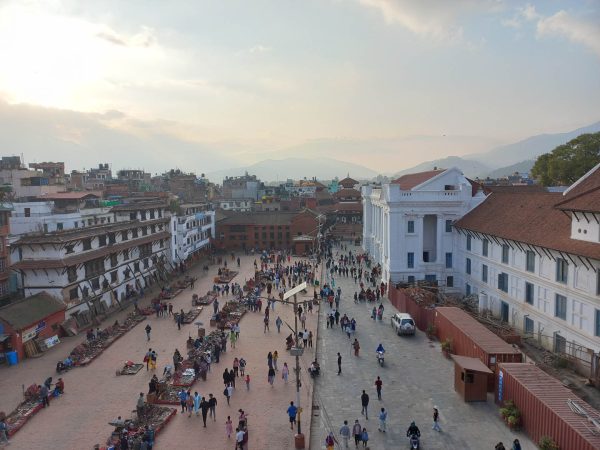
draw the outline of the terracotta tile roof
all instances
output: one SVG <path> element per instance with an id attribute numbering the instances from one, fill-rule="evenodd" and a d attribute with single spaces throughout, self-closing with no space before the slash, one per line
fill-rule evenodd
<path id="1" fill-rule="evenodd" d="M 399 184 L 401 190 L 410 190 L 415 187 L 425 182 L 441 173 L 447 169 L 437 169 L 439 170 L 434 170 L 404 175 L 395 180 L 392 181 L 393 184 Z"/>
<path id="2" fill-rule="evenodd" d="M 540 185 L 532 184 L 534 185 L 487 185 L 483 186 L 483 190 L 487 193 L 493 192 L 498 193 L 522 193 L 543 192 L 547 192 L 547 190 L 544 186 Z"/>
<path id="3" fill-rule="evenodd" d="M 562 197 L 561 193 L 492 193 L 485 201 L 454 224 L 455 227 L 497 237 L 600 260 L 600 244 L 571 239 L 571 220 L 569 216 L 554 206 Z"/>
<path id="4" fill-rule="evenodd" d="M 300 211 L 281 211 L 249 212 L 235 212 L 233 213 L 229 212 L 224 218 L 219 221 L 219 226 L 230 225 L 290 225 L 295 217 L 302 214 L 308 213 L 316 216 L 319 213 L 307 208 Z"/>
<path id="5" fill-rule="evenodd" d="M 600 163 L 589 172 L 563 194 L 563 198 L 556 206 L 562 210 L 580 211 L 587 212 L 600 212 Z"/>
<path id="6" fill-rule="evenodd" d="M 22 330 L 37 323 L 51 315 L 66 308 L 64 304 L 60 301 L 51 296 L 47 292 L 43 291 L 32 296 L 10 304 L 0 309 L 0 319 L 8 323 L 16 330 Z"/>
<path id="7" fill-rule="evenodd" d="M 346 177 L 338 182 L 338 184 L 345 186 L 348 185 L 352 186 L 352 187 L 359 183 L 358 181 L 349 177 Z"/>
<path id="8" fill-rule="evenodd" d="M 361 196 L 361 192 L 355 189 L 345 188 L 344 188 L 333 194 L 334 199 L 335 198 L 345 198 L 349 197 L 356 198 L 360 198 Z"/>

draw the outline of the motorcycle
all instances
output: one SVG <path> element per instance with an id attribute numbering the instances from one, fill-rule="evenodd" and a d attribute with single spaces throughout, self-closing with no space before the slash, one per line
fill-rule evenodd
<path id="1" fill-rule="evenodd" d="M 377 352 L 377 360 L 380 366 L 383 367 L 384 363 L 384 352 L 378 351 Z"/>
<path id="2" fill-rule="evenodd" d="M 412 434 L 409 439 L 410 445 L 411 450 L 418 450 L 420 447 L 420 442 L 419 438 L 416 434 Z"/>

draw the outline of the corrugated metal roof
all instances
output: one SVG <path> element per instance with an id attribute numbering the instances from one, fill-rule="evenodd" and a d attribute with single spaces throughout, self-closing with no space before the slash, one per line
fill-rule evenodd
<path id="1" fill-rule="evenodd" d="M 565 387 L 562 383 L 533 364 L 513 363 L 501 363 L 499 367 L 531 393 L 541 402 L 545 405 L 570 427 L 596 448 L 600 448 L 600 436 L 595 436 L 589 430 L 594 426 L 587 422 L 585 418 L 573 412 L 566 401 L 570 399 L 576 401 L 578 405 L 585 409 L 588 414 L 595 419 L 600 421 L 600 413 L 595 409 L 575 395 L 571 390 Z"/>
<path id="2" fill-rule="evenodd" d="M 59 311 L 66 309 L 65 304 L 51 296 L 47 292 L 43 291 L 32 296 L 10 304 L 0 309 L 0 318 L 12 326 L 15 330 L 21 330 L 38 322 Z"/>
<path id="3" fill-rule="evenodd" d="M 476 372 L 486 373 L 490 374 L 494 373 L 478 358 L 474 358 L 456 355 L 452 355 L 452 359 L 461 367 L 464 369 L 469 370 Z"/>
<path id="4" fill-rule="evenodd" d="M 466 335 L 470 337 L 473 342 L 477 343 L 480 348 L 488 354 L 521 354 L 520 350 L 516 349 L 496 335 L 478 321 L 461 309 L 456 307 L 438 307 L 435 312 L 443 315 Z"/>

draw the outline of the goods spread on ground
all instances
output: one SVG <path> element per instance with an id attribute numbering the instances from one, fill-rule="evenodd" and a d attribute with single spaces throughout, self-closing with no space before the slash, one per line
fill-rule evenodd
<path id="1" fill-rule="evenodd" d="M 191 387 L 198 378 L 200 378 L 205 381 L 208 371 L 208 364 L 206 361 L 206 354 L 212 354 L 213 350 L 217 345 L 221 348 L 226 345 L 227 339 L 227 335 L 223 331 L 217 330 L 204 337 L 199 337 L 195 340 L 189 337 L 187 345 L 188 347 L 188 355 L 187 359 L 181 362 L 172 377 L 166 377 L 160 380 L 157 386 L 157 391 L 156 396 L 149 397 L 149 401 L 160 404 L 179 404 L 179 399 L 178 394 L 181 389 Z M 197 369 L 197 374 L 194 368 L 194 365 Z"/>
<path id="2" fill-rule="evenodd" d="M 0 420 L 6 420 L 8 436 L 12 436 L 24 426 L 26 422 L 42 409 L 41 399 L 39 389 L 37 384 L 33 384 L 24 392 L 25 399 L 11 412 L 7 416 L 4 412 L 0 412 Z M 49 395 L 47 400 L 51 401 L 55 398 L 53 395 Z"/>
<path id="3" fill-rule="evenodd" d="M 186 275 L 184 278 L 177 281 L 173 283 L 175 289 L 184 289 L 191 286 L 197 279 L 196 277 L 191 277 Z"/>
<path id="4" fill-rule="evenodd" d="M 117 370 L 116 374 L 119 375 L 134 375 L 136 374 L 143 368 L 144 364 L 142 363 L 134 363 L 131 361 L 126 361 L 123 366 L 123 367 Z"/>
<path id="5" fill-rule="evenodd" d="M 216 283 L 228 283 L 233 280 L 233 278 L 239 273 L 236 271 L 234 271 L 224 267 L 219 269 L 218 274 L 214 279 L 215 284 Z"/>
<path id="6" fill-rule="evenodd" d="M 73 361 L 73 366 L 84 366 L 90 363 L 119 338 L 132 329 L 141 322 L 145 320 L 145 316 L 134 311 L 128 315 L 123 324 L 121 324 L 117 321 L 112 325 L 100 331 L 97 338 L 92 339 L 80 344 L 72 350 L 69 356 Z"/>
<path id="7" fill-rule="evenodd" d="M 199 307 L 193 308 L 186 312 L 184 314 L 182 323 L 185 324 L 189 324 L 193 323 L 195 319 L 199 316 L 203 309 L 202 305 Z M 179 313 L 176 313 L 174 317 L 176 321 L 179 314 Z"/>
<path id="8" fill-rule="evenodd" d="M 217 293 L 213 291 L 208 291 L 206 295 L 200 297 L 196 294 L 195 293 L 192 297 L 192 306 L 209 305 L 217 298 Z"/>
<path id="9" fill-rule="evenodd" d="M 217 325 L 219 329 L 229 328 L 233 325 L 239 323 L 242 316 L 246 313 L 247 309 L 245 305 L 237 301 L 228 301 L 221 309 L 219 313 L 219 322 Z"/>
<path id="10" fill-rule="evenodd" d="M 122 434 L 127 434 L 128 448 L 139 448 L 145 436 L 152 434 L 152 440 L 156 437 L 170 420 L 176 414 L 177 410 L 169 407 L 151 404 L 145 404 L 141 417 L 135 416 L 131 419 L 125 420 L 123 424 L 108 423 L 116 428 L 108 439 L 105 446 L 95 445 L 95 449 L 106 450 L 112 446 L 120 445 L 120 441 Z"/>

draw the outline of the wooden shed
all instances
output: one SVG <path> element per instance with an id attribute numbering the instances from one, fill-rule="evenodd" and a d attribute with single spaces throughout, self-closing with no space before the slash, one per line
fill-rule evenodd
<path id="1" fill-rule="evenodd" d="M 493 372 L 477 358 L 466 357 L 457 355 L 452 355 L 455 365 L 455 378 L 454 385 L 455 389 L 461 396 L 465 402 L 482 401 L 487 401 L 487 390 L 489 379 L 493 377 Z"/>

